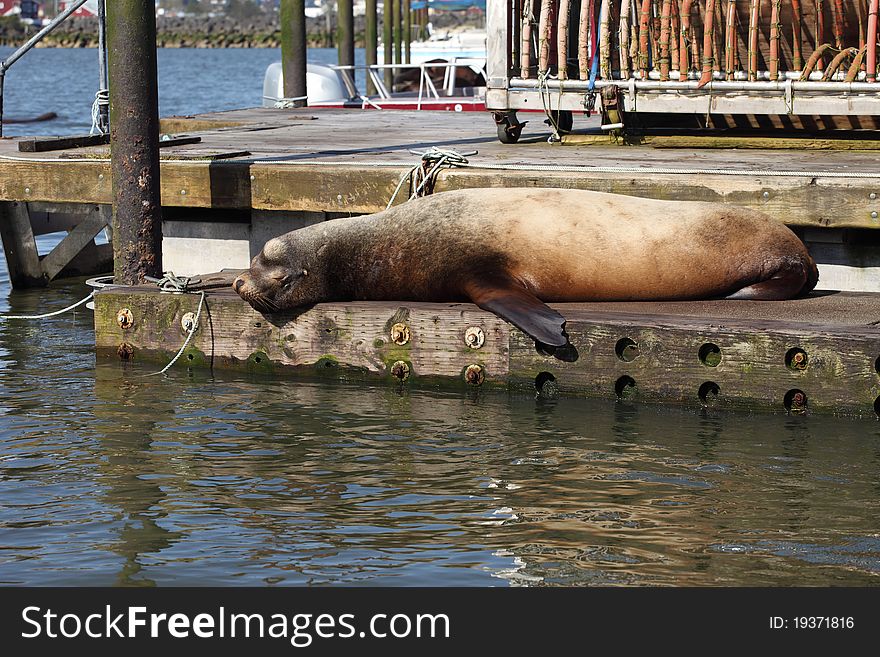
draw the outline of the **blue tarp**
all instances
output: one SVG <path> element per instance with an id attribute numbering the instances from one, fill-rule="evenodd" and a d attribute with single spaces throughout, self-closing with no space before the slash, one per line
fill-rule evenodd
<path id="1" fill-rule="evenodd" d="M 478 8 L 485 11 L 486 4 L 486 0 L 413 0 L 410 6 L 412 10 L 422 9 L 427 7 L 438 10 L 449 11 L 458 11 L 467 10 L 471 8 Z"/>

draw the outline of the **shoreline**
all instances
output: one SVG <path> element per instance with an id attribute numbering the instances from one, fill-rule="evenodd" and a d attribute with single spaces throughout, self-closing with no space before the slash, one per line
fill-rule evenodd
<path id="1" fill-rule="evenodd" d="M 261 14 L 246 22 L 236 21 L 228 17 L 202 18 L 160 18 L 157 22 L 157 48 L 281 48 L 281 34 L 276 15 Z M 35 47 L 94 48 L 98 46 L 98 27 L 96 18 L 77 18 L 68 20 L 47 36 Z M 336 48 L 336 27 L 335 18 L 329 21 L 323 17 L 306 20 L 306 41 L 309 48 Z M 34 28 L 21 23 L 16 17 L 0 17 L 0 46 L 18 47 L 34 34 Z M 456 16 L 452 13 L 431 18 L 435 28 L 442 30 L 483 26 L 482 17 Z M 356 16 L 354 30 L 355 47 L 361 48 L 365 47 L 365 20 L 363 16 Z M 382 22 L 380 16 L 379 27 L 380 36 Z"/>

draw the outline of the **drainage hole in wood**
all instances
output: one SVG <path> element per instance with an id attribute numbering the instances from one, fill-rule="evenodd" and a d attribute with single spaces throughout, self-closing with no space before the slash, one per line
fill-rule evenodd
<path id="1" fill-rule="evenodd" d="M 807 411 L 808 401 L 806 394 L 802 391 L 798 389 L 792 389 L 787 392 L 783 400 L 786 410 L 793 413 L 801 413 Z"/>
<path id="2" fill-rule="evenodd" d="M 635 360 L 640 354 L 639 346 L 635 341 L 628 337 L 624 337 L 617 341 L 615 348 L 615 352 L 617 356 L 621 361 L 628 362 Z"/>
<path id="3" fill-rule="evenodd" d="M 557 389 L 555 376 L 549 372 L 543 371 L 536 376 L 534 384 L 537 391 L 540 395 L 545 395 L 549 396 L 555 393 Z"/>
<path id="4" fill-rule="evenodd" d="M 785 357 L 785 363 L 788 368 L 794 371 L 800 371 L 805 370 L 808 364 L 808 355 L 800 346 L 787 350 Z"/>
<path id="5" fill-rule="evenodd" d="M 710 381 L 706 381 L 698 388 L 698 396 L 703 404 L 709 404 L 713 402 L 720 392 L 720 388 L 717 383 Z"/>
<path id="6" fill-rule="evenodd" d="M 615 383 L 615 392 L 618 398 L 623 398 L 631 396 L 636 390 L 636 383 L 634 379 L 628 375 L 624 375 L 617 379 Z"/>
<path id="7" fill-rule="evenodd" d="M 702 364 L 708 367 L 716 367 L 722 362 L 722 355 L 721 350 L 715 343 L 705 343 L 700 348 L 698 352 L 699 359 Z"/>

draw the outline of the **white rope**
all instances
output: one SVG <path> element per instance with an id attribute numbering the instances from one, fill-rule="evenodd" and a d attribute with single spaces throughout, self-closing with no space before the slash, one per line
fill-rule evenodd
<path id="1" fill-rule="evenodd" d="M 144 376 L 153 376 L 163 374 L 171 368 L 184 352 L 198 327 L 202 311 L 205 298 L 205 292 L 201 290 L 199 303 L 196 315 L 190 328 L 187 336 L 181 348 L 170 362 L 160 371 L 149 374 Z"/>
<path id="2" fill-rule="evenodd" d="M 421 156 L 421 162 L 413 166 L 402 175 L 387 205 L 386 210 L 392 206 L 404 183 L 409 179 L 414 189 L 410 195 L 409 200 L 423 195 L 426 185 L 433 180 L 441 166 L 466 166 L 468 161 L 465 155 L 475 155 L 478 151 L 474 151 L 463 154 L 451 149 L 443 149 L 433 146 L 424 152 L 414 151 L 409 152 Z"/>
<path id="3" fill-rule="evenodd" d="M 95 99 L 92 105 L 91 112 L 92 126 L 89 134 L 103 134 L 100 118 L 101 114 L 101 107 L 104 106 L 109 105 L 109 91 L 105 89 L 102 89 L 95 93 Z"/>
<path id="4" fill-rule="evenodd" d="M 94 293 L 90 293 L 88 296 L 73 304 L 61 310 L 38 315 L 31 315 L 27 316 L 23 315 L 0 315 L 0 320 L 40 320 L 60 315 L 76 308 L 88 302 L 94 297 Z"/>

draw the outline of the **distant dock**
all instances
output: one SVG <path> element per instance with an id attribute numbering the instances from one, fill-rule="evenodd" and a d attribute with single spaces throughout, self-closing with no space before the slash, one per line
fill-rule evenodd
<path id="1" fill-rule="evenodd" d="M 481 114 L 254 109 L 163 120 L 162 132 L 200 139 L 160 149 L 164 268 L 182 276 L 243 267 L 270 237 L 322 220 L 383 210 L 399 187 L 396 203 L 404 203 L 410 194 L 410 171 L 432 145 L 466 154 L 467 165 L 442 168 L 436 178 L 432 193 L 469 187 L 539 186 L 579 188 L 664 199 L 699 200 L 759 208 L 796 229 L 810 246 L 822 270 L 821 287 L 845 291 L 780 303 L 713 302 L 678 304 L 574 304 L 560 306 L 581 358 L 569 364 L 539 354 L 523 333 L 468 304 L 365 303 L 322 304 L 304 313 L 263 318 L 228 289 L 207 292 L 204 314 L 178 367 L 208 366 L 278 373 L 302 373 L 406 382 L 443 382 L 464 387 L 503 386 L 526 390 L 736 408 L 871 415 L 880 410 L 880 328 L 880 277 L 874 229 L 880 228 L 880 153 L 872 136 L 844 140 L 800 138 L 767 143 L 695 137 L 625 147 L 597 134 L 571 137 L 570 144 L 548 144 L 543 114 L 521 114 L 529 122 L 518 145 L 499 144 L 491 118 Z M 62 272 L 64 258 L 27 252 L 27 221 L 33 234 L 53 228 L 71 231 L 65 254 L 87 244 L 108 220 L 112 197 L 107 145 L 22 153 L 17 139 L 0 140 L 0 224 L 10 265 L 45 281 Z M 173 356 L 186 337 L 184 314 L 195 312 L 199 296 L 161 293 L 150 288 L 115 288 L 96 295 L 96 339 L 99 356 L 160 362 Z M 405 342 L 390 329 L 404 323 L 410 335 Z M 596 120 L 579 119 L 574 129 L 597 127 Z M 475 348 L 469 329 L 479 329 L 483 342 Z M 128 310 L 132 321 L 117 322 L 121 310 Z M 45 272 L 47 258 L 56 274 Z"/>

